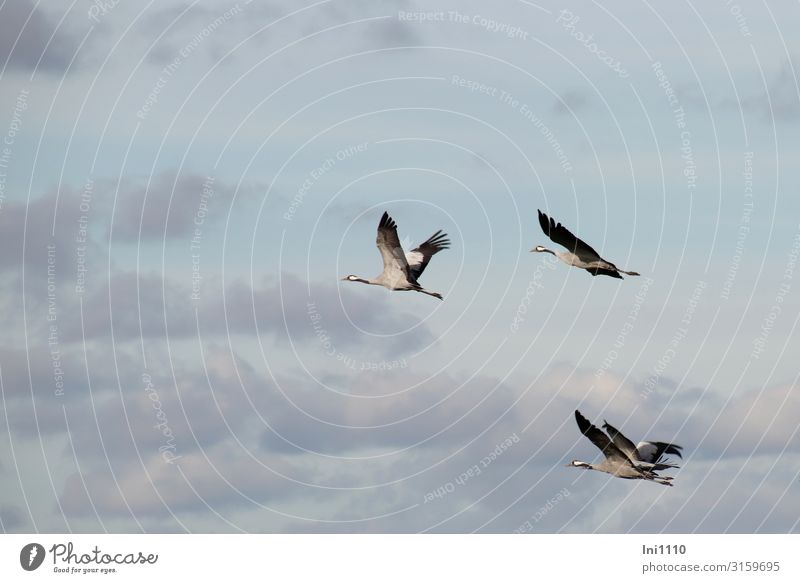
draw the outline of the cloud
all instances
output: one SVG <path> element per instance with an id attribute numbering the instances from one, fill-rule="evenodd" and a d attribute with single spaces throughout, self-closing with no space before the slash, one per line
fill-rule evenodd
<path id="1" fill-rule="evenodd" d="M 585 108 L 589 102 L 588 96 L 585 92 L 578 90 L 567 90 L 562 93 L 553 105 L 553 112 L 557 114 L 572 114 L 577 110 Z"/>
<path id="2" fill-rule="evenodd" d="M 800 93 L 798 86 L 797 75 L 793 60 L 787 60 L 771 72 L 765 72 L 767 87 L 766 91 L 748 95 L 746 90 L 740 91 L 741 99 L 737 100 L 730 97 L 721 97 L 715 94 L 701 95 L 696 87 L 685 87 L 680 89 L 681 99 L 697 108 L 704 109 L 708 107 L 715 109 L 751 112 L 757 115 L 764 121 L 769 123 L 785 121 L 790 122 L 800 118 Z M 754 80 L 752 86 L 762 86 L 760 76 L 756 85 Z"/>
<path id="3" fill-rule="evenodd" d="M 27 350 L 0 349 L 0 371 L 6 408 L 9 416 L 9 428 L 18 439 L 37 439 L 41 437 L 63 436 L 67 430 L 67 423 L 78 423 L 81 427 L 76 436 L 85 430 L 94 431 L 94 424 L 83 427 L 91 418 L 93 409 L 109 391 L 117 392 L 119 383 L 130 388 L 133 379 L 138 380 L 140 369 L 132 358 L 121 349 L 113 352 L 107 347 L 88 344 L 84 346 L 44 345 L 31 345 Z"/>
<path id="4" fill-rule="evenodd" d="M 511 407 L 513 396 L 509 390 L 490 378 L 459 379 L 446 374 L 433 375 L 430 379 L 406 369 L 372 374 L 362 374 L 346 383 L 349 394 L 340 394 L 318 385 L 298 386 L 287 384 L 281 387 L 285 396 L 283 402 L 262 413 L 272 428 L 264 431 L 262 443 L 267 450 L 301 453 L 300 449 L 329 454 L 347 454 L 367 449 L 386 451 L 381 455 L 391 456 L 406 448 L 432 448 L 450 451 L 452 447 L 465 446 L 481 432 L 486 440 L 502 440 L 516 427 L 521 426 L 515 414 L 495 427 L 490 426 Z M 395 394 L 399 387 L 411 387 Z"/>
<path id="5" fill-rule="evenodd" d="M 11 532 L 19 529 L 25 522 L 25 516 L 19 507 L 11 505 L 2 505 L 0 508 L 0 528 L 4 532 Z"/>
<path id="6" fill-rule="evenodd" d="M 130 466 L 127 470 L 113 476 L 107 473 L 94 473 L 85 475 L 83 480 L 75 474 L 67 478 L 60 500 L 66 514 L 71 517 L 93 514 L 95 510 L 104 517 L 133 513 L 137 516 L 170 515 L 175 512 L 210 511 L 222 511 L 232 506 L 244 506 L 252 508 L 295 495 L 298 491 L 292 481 L 281 478 L 279 474 L 292 472 L 279 458 L 260 457 L 258 463 L 246 456 L 236 444 L 224 443 L 199 451 L 189 452 L 173 464 L 166 464 L 159 455 L 150 456 L 142 467 Z"/>
<path id="7" fill-rule="evenodd" d="M 753 105 L 760 102 L 764 115 L 771 119 L 773 115 L 779 120 L 794 120 L 800 118 L 800 91 L 798 85 L 796 70 L 792 61 L 786 61 L 772 78 L 769 83 L 768 92 L 763 98 L 752 101 Z"/>
<path id="8" fill-rule="evenodd" d="M 67 67 L 72 56 L 77 48 L 77 42 L 62 28 L 57 28 L 52 18 L 30 0 L 17 0 L 0 4 L 0 63 L 7 63 L 11 69 L 26 70 L 40 70 L 56 72 L 62 71 Z"/>
<path id="9" fill-rule="evenodd" d="M 710 459 L 724 452 L 728 456 L 748 456 L 770 454 L 800 453 L 800 443 L 796 421 L 800 416 L 800 397 L 796 384 L 780 383 L 759 389 L 751 389 L 736 396 L 728 403 L 720 403 L 717 407 L 709 406 L 704 407 L 701 418 L 706 421 L 704 429 L 708 427 L 708 435 L 702 440 L 701 445 Z"/>
<path id="10" fill-rule="evenodd" d="M 147 55 L 148 61 L 157 65 L 162 66 L 195 54 L 198 49 L 215 61 L 250 33 L 242 32 L 242 27 L 251 28 L 261 26 L 278 16 L 272 4 L 238 4 L 212 7 L 194 4 L 179 3 L 172 5 L 164 5 L 148 12 L 142 20 L 142 30 L 146 32 L 146 37 L 149 43 L 152 30 L 162 30 L 167 24 L 171 27 Z"/>
<path id="11" fill-rule="evenodd" d="M 76 297 L 65 294 L 60 301 L 60 335 L 64 342 L 109 337 L 112 331 L 117 342 L 141 339 L 177 339 L 197 336 L 198 324 L 202 335 L 266 335 L 288 341 L 314 344 L 321 352 L 334 345 L 338 350 L 363 345 L 373 357 L 395 359 L 433 343 L 435 338 L 419 317 L 392 307 L 392 298 L 381 290 L 360 290 L 350 286 L 339 286 L 339 281 L 306 283 L 286 272 L 278 278 L 265 277 L 256 285 L 237 279 L 223 287 L 219 279 L 204 279 L 198 301 L 194 301 L 188 268 L 184 284 L 177 276 L 166 277 L 154 272 L 116 271 L 108 282 L 104 279 L 83 297 L 84 309 L 82 323 Z M 39 323 L 39 337 L 46 337 L 47 323 L 43 318 Z"/>
<path id="12" fill-rule="evenodd" d="M 6 201 L 0 214 L 0 246 L 3 250 L 0 260 L 0 270 L 8 272 L 19 271 L 24 262 L 26 269 L 26 282 L 31 280 L 41 298 L 47 295 L 39 286 L 52 274 L 59 283 L 69 280 L 74 282 L 77 271 L 77 247 L 81 244 L 76 240 L 79 235 L 79 218 L 84 214 L 81 210 L 82 190 L 64 187 L 58 192 L 49 192 L 29 202 Z M 100 247 L 90 239 L 87 243 L 86 256 L 99 259 L 105 255 Z M 92 220 L 91 214 L 87 219 Z"/>
<path id="13" fill-rule="evenodd" d="M 25 277 L 46 278 L 49 257 L 55 256 L 54 266 L 60 283 L 68 280 L 75 281 L 78 264 L 78 248 L 85 244 L 85 258 L 98 268 L 104 268 L 107 255 L 107 237 L 101 245 L 95 239 L 101 225 L 105 225 L 107 230 L 113 199 L 104 195 L 117 189 L 118 182 L 99 178 L 77 188 L 62 185 L 56 190 L 47 192 L 29 202 L 10 200 L 4 202 L 0 216 L 0 245 L 5 250 L 0 259 L 0 270 L 10 271 L 19 269 L 23 262 L 30 267 Z M 157 175 L 148 187 L 142 178 L 127 177 L 122 181 L 113 224 L 113 242 L 130 242 L 161 241 L 185 237 L 187 244 L 198 222 L 205 228 L 227 216 L 234 192 L 234 188 L 211 177 L 194 174 L 177 175 L 173 172 Z M 237 200 L 246 202 L 251 194 L 260 189 L 260 185 L 248 183 L 239 191 Z M 78 237 L 87 237 L 85 242 Z"/>
<path id="14" fill-rule="evenodd" d="M 72 431 L 73 446 L 87 467 L 108 456 L 123 468 L 141 455 L 145 457 L 162 454 L 167 449 L 179 455 L 215 446 L 233 435 L 246 439 L 251 421 L 256 422 L 254 406 L 266 409 L 276 400 L 270 383 L 256 374 L 247 362 L 219 346 L 211 346 L 206 349 L 202 362 L 182 362 L 177 359 L 170 365 L 158 366 L 151 360 L 147 369 L 126 367 L 121 374 L 121 390 L 98 390 L 91 405 L 87 403 L 69 409 L 69 418 L 80 420 L 80 426 Z"/>
<path id="15" fill-rule="evenodd" d="M 184 236 L 188 241 L 198 224 L 207 225 L 226 216 L 233 197 L 233 188 L 222 183 L 213 177 L 194 174 L 177 175 L 166 173 L 154 178 L 151 184 L 129 184 L 121 197 L 113 226 L 113 238 L 128 242 L 140 242 L 148 240 L 163 241 Z"/>
<path id="16" fill-rule="evenodd" d="M 286 532 L 413 532 L 431 528 L 437 532 L 510 532 L 534 517 L 533 532 L 633 532 L 698 531 L 787 531 L 793 526 L 781 518 L 791 501 L 782 494 L 796 476 L 778 461 L 797 457 L 793 427 L 798 413 L 794 387 L 783 383 L 738 395 L 725 407 L 717 395 L 691 388 L 676 393 L 674 383 L 661 383 L 662 389 L 643 398 L 641 382 L 607 372 L 598 379 L 592 371 L 563 363 L 552 366 L 531 386 L 514 386 L 485 375 L 427 374 L 417 369 L 330 376 L 326 380 L 347 394 L 337 394 L 304 376 L 280 372 L 274 380 L 223 344 L 206 346 L 201 363 L 183 357 L 167 363 L 150 362 L 154 391 L 149 391 L 135 366 L 123 366 L 119 390 L 96 390 L 91 407 L 86 392 L 67 406 L 72 442 L 62 450 L 66 460 L 74 450 L 84 476 L 73 475 L 61 485 L 60 500 L 69 518 L 88 518 L 97 510 L 103 521 L 132 515 L 151 523 L 202 517 L 219 522 L 219 530 L 235 530 L 242 519 L 268 505 L 288 514 L 299 503 L 305 516 L 325 521 L 287 521 Z M 676 441 L 687 449 L 673 488 L 616 479 L 596 472 L 581 473 L 562 466 L 575 457 L 592 462 L 602 454 L 579 433 L 571 413 L 576 407 L 597 423 L 607 418 L 634 441 L 646 438 Z M 166 463 L 161 450 L 173 437 L 175 464 Z M 566 487 L 570 495 L 542 512 L 550 500 Z M 170 436 L 157 427 L 159 410 L 165 414 Z M 733 506 L 745 509 L 740 517 L 721 511 Z M 428 494 L 446 486 L 445 495 L 433 499 Z M 314 453 L 304 453 L 287 444 L 284 438 Z M 464 473 L 475 466 L 481 471 L 464 480 Z M 716 511 L 715 496 L 727 500 Z M 11 432 L 22 436 L 15 422 Z M 711 508 L 708 518 L 697 522 Z"/>
<path id="17" fill-rule="evenodd" d="M 69 456 L 74 448 L 84 475 L 82 480 L 76 473 L 65 481 L 60 499 L 66 513 L 71 517 L 92 516 L 96 508 L 102 518 L 133 513 L 138 517 L 168 517 L 173 512 L 215 511 L 229 506 L 250 505 L 249 498 L 260 503 L 292 495 L 296 489 L 294 481 L 280 476 L 300 476 L 307 480 L 305 470 L 291 467 L 278 456 L 266 455 L 247 449 L 249 426 L 256 421 L 253 405 L 266 409 L 274 393 L 269 386 L 248 364 L 221 347 L 211 346 L 202 366 L 175 363 L 175 381 L 165 370 L 148 376 L 128 374 L 122 379 L 123 393 L 105 392 L 95 397 L 93 407 L 72 408 Z"/>
<path id="18" fill-rule="evenodd" d="M 171 63 L 188 49 L 192 55 L 197 48 L 209 59 L 218 60 L 238 43 L 273 22 L 301 8 L 295 3 L 282 1 L 263 4 L 251 3 L 238 10 L 181 4 L 150 12 L 143 20 L 143 30 L 161 29 L 166 24 L 177 20 L 170 30 L 148 54 L 148 60 L 152 63 L 161 66 Z M 397 10 L 418 10 L 412 3 L 404 0 L 384 0 L 371 2 L 329 3 L 320 5 L 285 20 L 253 38 L 256 42 L 275 41 L 280 45 L 303 36 L 312 35 L 337 23 L 342 24 L 372 17 L 389 16 L 387 18 L 354 25 L 333 32 L 340 44 L 357 45 L 362 51 L 365 45 L 371 48 L 385 48 L 422 44 L 418 26 L 397 20 Z M 323 43 L 330 48 L 325 35 L 304 43 Z M 290 52 L 283 59 L 294 59 Z M 239 54 L 233 53 L 232 58 L 237 58 Z M 215 34 L 223 30 L 224 34 Z"/>

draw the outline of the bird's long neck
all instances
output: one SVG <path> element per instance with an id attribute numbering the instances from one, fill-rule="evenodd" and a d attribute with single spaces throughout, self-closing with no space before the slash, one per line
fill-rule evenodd
<path id="1" fill-rule="evenodd" d="M 547 248 L 543 248 L 541 252 L 546 252 L 551 254 L 555 256 L 556 256 L 556 253 L 554 251 Z"/>
<path id="2" fill-rule="evenodd" d="M 359 282 L 361 283 L 373 285 L 378 285 L 378 282 L 374 279 L 366 279 L 358 277 L 354 278 L 356 279 L 349 280 L 352 281 Z"/>

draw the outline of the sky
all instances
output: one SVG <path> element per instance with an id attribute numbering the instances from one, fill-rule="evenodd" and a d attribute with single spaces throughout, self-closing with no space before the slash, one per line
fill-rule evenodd
<path id="1" fill-rule="evenodd" d="M 0 319 L 0 530 L 5 532 L 524 533 L 787 533 L 800 531 L 800 380 L 797 369 L 800 307 L 799 41 L 790 26 L 800 15 L 798 4 L 735 0 L 703 3 L 403 1 L 399 0 L 67 2 L 8 0 L 0 4 Z M 603 455 L 577 430 L 575 409 L 599 426 L 605 419 L 632 439 L 666 440 L 684 447 L 671 487 L 565 467 L 573 458 L 596 463 Z M 383 211 L 391 213 L 407 251 L 441 228 L 452 245 L 432 259 L 420 282 L 445 300 L 342 281 L 348 273 L 371 278 L 383 269 L 373 237 Z M 555 218 L 617 265 L 641 277 L 595 277 L 530 249 L 551 244 L 537 223 L 538 209 Z"/>

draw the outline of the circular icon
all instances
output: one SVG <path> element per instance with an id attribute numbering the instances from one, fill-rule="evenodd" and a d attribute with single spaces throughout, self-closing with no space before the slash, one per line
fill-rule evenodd
<path id="1" fill-rule="evenodd" d="M 29 543 L 23 547 L 20 553 L 20 563 L 23 569 L 27 571 L 32 571 L 37 569 L 43 563 L 46 554 L 43 546 L 37 543 Z"/>

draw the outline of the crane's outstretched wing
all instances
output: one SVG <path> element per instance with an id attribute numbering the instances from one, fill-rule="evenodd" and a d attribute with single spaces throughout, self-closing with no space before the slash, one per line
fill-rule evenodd
<path id="1" fill-rule="evenodd" d="M 662 442 L 656 442 L 644 441 L 637 444 L 637 450 L 639 455 L 642 460 L 652 463 L 658 463 L 664 455 L 675 455 L 682 459 L 682 447 L 674 444 Z"/>
<path id="2" fill-rule="evenodd" d="M 574 235 L 560 223 L 557 223 L 540 210 L 538 212 L 540 226 L 545 234 L 554 242 L 564 247 L 585 261 L 594 261 L 602 258 L 593 248 L 578 238 Z"/>
<path id="3" fill-rule="evenodd" d="M 614 427 L 609 424 L 604 420 L 603 428 L 608 434 L 615 445 L 633 461 L 642 461 L 636 447 L 633 443 Z"/>
<path id="4" fill-rule="evenodd" d="M 616 445 L 612 441 L 608 436 L 590 422 L 577 410 L 575 410 L 575 417 L 580 430 L 588 439 L 602 451 L 607 458 L 620 460 L 625 462 L 634 467 L 634 465 L 630 458 Z"/>
<path id="5" fill-rule="evenodd" d="M 589 268 L 585 269 L 594 276 L 599 275 L 606 275 L 615 278 L 624 279 L 621 274 L 617 271 L 612 270 L 608 269 L 598 268 Z"/>
<path id="6" fill-rule="evenodd" d="M 406 254 L 405 257 L 409 266 L 412 275 L 417 279 L 421 276 L 433 255 L 444 249 L 449 248 L 450 242 L 446 234 L 439 230 L 427 240 L 416 248 Z"/>
<path id="7" fill-rule="evenodd" d="M 410 282 L 414 282 L 415 278 L 411 275 L 408 263 L 399 240 L 396 223 L 388 214 L 388 212 L 384 212 L 380 221 L 377 232 L 376 244 L 381 254 L 384 265 L 384 271 L 389 272 L 398 270 L 404 273 Z"/>

